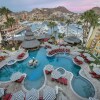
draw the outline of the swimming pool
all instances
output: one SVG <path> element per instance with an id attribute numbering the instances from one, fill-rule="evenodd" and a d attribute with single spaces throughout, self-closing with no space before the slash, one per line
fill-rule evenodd
<path id="1" fill-rule="evenodd" d="M 10 76 L 11 76 L 13 72 L 21 71 L 19 72 L 26 73 L 27 75 L 27 76 L 25 80 L 24 85 L 27 90 L 29 90 L 33 88 L 37 89 L 41 88 L 44 83 L 44 79 L 45 81 L 44 77 L 43 68 L 46 66 L 44 65 L 50 64 L 54 66 L 54 68 L 62 67 L 63 68 L 67 70 L 68 71 L 72 72 L 75 77 L 81 76 L 79 75 L 80 67 L 74 64 L 72 60 L 69 56 L 70 55 L 63 53 L 65 54 L 58 54 L 52 57 L 47 57 L 46 54 L 46 50 L 44 48 L 40 48 L 39 50 L 34 51 L 30 51 L 29 53 L 29 57 L 23 61 L 19 62 L 17 62 L 13 65 L 9 66 L 6 65 L 5 67 L 0 70 L 0 81 L 6 81 L 10 80 Z M 39 62 L 38 66 L 35 68 L 31 68 L 33 69 L 29 68 L 29 66 L 28 61 L 33 58 L 34 56 Z M 89 84 L 85 81 L 85 84 L 87 84 L 86 86 L 88 89 Z M 82 88 L 84 87 L 79 86 Z M 92 86 L 91 83 L 90 85 Z M 79 95 L 81 96 L 80 93 Z M 77 92 L 76 90 L 75 92 Z M 79 81 L 80 83 L 80 80 Z M 84 82 L 83 83 L 84 85 Z"/>
<path id="2" fill-rule="evenodd" d="M 41 85 L 38 85 L 37 84 L 38 81 L 39 83 L 40 84 L 42 80 L 43 82 L 44 80 L 43 67 L 44 69 L 45 65 L 50 64 L 54 66 L 54 68 L 62 67 L 71 72 L 76 76 L 80 75 L 79 74 L 80 67 L 74 64 L 71 58 L 67 57 L 70 55 L 64 54 L 63 54 L 64 56 L 60 56 L 60 54 L 57 55 L 53 57 L 47 57 L 46 54 L 46 50 L 43 48 L 40 49 L 35 51 L 30 51 L 29 53 L 29 57 L 25 60 L 20 62 L 16 62 L 14 65 L 8 66 L 7 65 L 3 68 L 0 71 L 0 81 L 5 81 L 9 80 L 12 73 L 15 72 L 19 71 L 27 74 L 27 76 L 25 80 L 25 85 L 26 89 L 30 89 L 33 88 L 26 85 L 31 84 L 32 81 L 34 85 L 32 86 L 37 89 L 41 87 Z M 30 69 L 28 63 L 29 60 L 33 58 L 34 56 L 39 62 L 38 66 L 37 67 L 37 68 Z M 65 55 L 66 57 L 64 57 Z"/>
<path id="3" fill-rule="evenodd" d="M 95 91 L 93 90 L 95 90 L 92 84 L 86 79 L 84 79 L 84 78 L 79 76 L 77 77 L 74 76 L 71 83 L 73 90 L 80 96 L 84 98 L 94 97 L 95 93 Z"/>

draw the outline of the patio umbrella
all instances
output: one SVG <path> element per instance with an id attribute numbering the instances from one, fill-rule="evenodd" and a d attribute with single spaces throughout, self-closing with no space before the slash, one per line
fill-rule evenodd
<path id="1" fill-rule="evenodd" d="M 67 48 L 64 46 L 60 46 L 60 48 L 65 48 L 63 49 Z"/>
<path id="2" fill-rule="evenodd" d="M 51 73 L 51 77 L 55 79 L 58 79 L 62 76 L 60 72 L 56 70 L 55 70 Z"/>
<path id="3" fill-rule="evenodd" d="M 43 91 L 43 99 L 46 100 L 55 100 L 56 96 L 56 94 L 55 89 L 51 88 L 50 86 L 46 86 Z"/>
<path id="4" fill-rule="evenodd" d="M 81 61 L 85 61 L 84 60 L 82 57 L 78 56 L 76 58 Z"/>
<path id="5" fill-rule="evenodd" d="M 49 29 L 47 25 L 46 25 L 42 28 L 47 31 L 49 30 Z"/>
<path id="6" fill-rule="evenodd" d="M 2 88 L 0 88 L 0 96 L 1 98 L 4 94 L 4 89 Z"/>
<path id="7" fill-rule="evenodd" d="M 10 81 L 15 81 L 19 79 L 20 79 L 20 78 L 23 74 L 20 72 L 15 72 L 17 73 L 13 73 L 10 78 L 12 80 Z"/>
<path id="8" fill-rule="evenodd" d="M 1 56 L 8 56 L 8 54 L 6 53 L 1 52 L 0 55 Z"/>
<path id="9" fill-rule="evenodd" d="M 91 61 L 95 61 L 95 59 L 93 57 L 87 56 L 87 59 Z"/>
<path id="10" fill-rule="evenodd" d="M 24 100 L 25 96 L 25 95 L 22 90 L 19 91 L 13 94 L 11 100 Z"/>
<path id="11" fill-rule="evenodd" d="M 91 55 L 87 53 L 83 53 L 83 55 L 87 57 L 90 56 L 91 56 Z"/>
<path id="12" fill-rule="evenodd" d="M 97 67 L 100 67 L 100 65 L 97 65 Z"/>
<path id="13" fill-rule="evenodd" d="M 36 89 L 32 88 L 29 92 L 26 93 L 26 100 L 38 100 L 39 98 L 39 93 Z"/>
<path id="14" fill-rule="evenodd" d="M 100 68 L 98 67 L 94 67 L 93 70 L 96 74 L 100 75 Z"/>
<path id="15" fill-rule="evenodd" d="M 71 54 L 76 56 L 80 55 L 80 52 L 75 51 L 77 52 L 73 51 L 69 54 Z"/>
<path id="16" fill-rule="evenodd" d="M 67 49 L 71 49 L 71 46 L 66 46 Z"/>
<path id="17" fill-rule="evenodd" d="M 46 70 L 51 71 L 55 70 L 54 69 L 52 65 L 48 64 L 47 66 L 46 64 Z"/>

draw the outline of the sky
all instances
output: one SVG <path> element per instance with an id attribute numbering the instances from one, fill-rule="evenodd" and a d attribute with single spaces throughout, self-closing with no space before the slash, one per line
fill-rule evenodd
<path id="1" fill-rule="evenodd" d="M 63 6 L 67 8 L 69 10 L 75 12 L 79 12 L 77 13 L 83 12 L 94 7 L 100 7 L 100 0 L 0 0 L 0 7 L 3 7 L 4 6 L 15 12 L 24 11 L 30 11 L 34 8 L 53 8 L 59 6 Z"/>

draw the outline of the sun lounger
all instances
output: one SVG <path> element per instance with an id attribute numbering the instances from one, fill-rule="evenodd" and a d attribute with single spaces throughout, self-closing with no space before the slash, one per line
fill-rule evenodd
<path id="1" fill-rule="evenodd" d="M 3 100 L 11 100 L 12 95 L 11 94 L 7 94 L 3 96 Z"/>
<path id="2" fill-rule="evenodd" d="M 43 97 L 39 97 L 39 100 L 43 100 Z"/>
<path id="3" fill-rule="evenodd" d="M 48 76 L 49 72 L 48 69 L 47 71 L 46 69 L 45 72 Z"/>
<path id="4" fill-rule="evenodd" d="M 55 79 L 53 78 L 50 79 L 53 81 L 55 81 Z"/>
<path id="5" fill-rule="evenodd" d="M 14 82 L 21 83 L 24 79 L 25 77 L 24 76 L 20 76 L 22 77 Z"/>
<path id="6" fill-rule="evenodd" d="M 100 75 L 92 75 L 92 78 L 100 79 Z"/>
<path id="7" fill-rule="evenodd" d="M 93 72 L 88 72 L 93 75 L 98 75 L 96 73 L 92 71 Z"/>

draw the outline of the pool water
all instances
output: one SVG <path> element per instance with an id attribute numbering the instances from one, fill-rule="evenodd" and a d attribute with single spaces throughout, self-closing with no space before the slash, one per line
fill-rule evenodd
<path id="1" fill-rule="evenodd" d="M 95 93 L 95 91 L 93 90 L 95 90 L 91 83 L 87 80 L 82 77 L 78 76 L 78 77 L 73 76 L 75 77 L 73 78 L 71 83 L 74 91 L 79 95 L 85 98 L 94 97 Z"/>
<path id="2" fill-rule="evenodd" d="M 63 68 L 60 68 L 56 70 L 59 71 L 62 75 L 65 74 L 65 70 Z"/>
<path id="3" fill-rule="evenodd" d="M 50 58 L 46 56 L 46 50 L 43 48 L 40 49 L 35 51 L 31 51 L 29 52 L 29 56 L 26 60 L 19 62 L 18 62 L 15 64 L 10 66 L 6 66 L 0 70 L 0 81 L 6 81 L 10 80 L 10 77 L 13 72 L 15 72 L 19 71 L 27 74 L 27 76 L 25 80 L 25 85 L 26 89 L 31 89 L 32 87 L 37 89 L 41 87 L 44 84 L 40 85 L 41 81 L 44 81 L 43 67 L 44 69 L 45 65 L 50 64 L 54 66 L 54 68 L 62 67 L 71 72 L 76 76 L 80 75 L 79 74 L 80 67 L 74 64 L 70 57 L 67 57 L 70 55 L 62 54 L 64 56 L 60 56 L 60 54 L 59 54 L 55 56 Z M 37 67 L 32 69 L 30 67 L 29 69 L 28 61 L 33 58 L 34 56 L 38 61 L 39 63 Z M 35 85 L 28 86 L 28 84 L 31 84 L 32 83 Z M 40 81 L 38 86 L 37 84 L 38 80 L 39 81 Z"/>
<path id="4" fill-rule="evenodd" d="M 29 90 L 33 88 L 37 89 L 41 88 L 44 83 L 44 78 L 43 67 L 44 69 L 45 65 L 50 64 L 54 66 L 54 68 L 62 67 L 63 68 L 73 73 L 74 77 L 80 77 L 78 76 L 82 77 L 79 75 L 80 67 L 76 65 L 75 65 L 70 57 L 70 55 L 64 53 L 62 54 L 58 54 L 52 57 L 48 57 L 46 56 L 46 52 L 45 48 L 40 48 L 39 50 L 33 51 L 29 51 L 29 56 L 26 60 L 19 62 L 15 63 L 14 65 L 8 66 L 7 65 L 3 67 L 0 71 L 0 81 L 9 81 L 12 74 L 13 73 L 19 71 L 23 73 L 26 73 L 27 75 L 26 79 L 25 80 L 24 85 L 27 90 Z M 84 86 L 85 88 L 89 88 L 90 85 L 93 88 L 93 87 L 91 83 L 87 81 L 83 80 L 80 79 L 80 78 L 74 81 L 72 81 L 72 87 L 75 92 L 79 94 L 79 95 L 84 97 L 84 96 L 88 97 L 86 96 L 89 94 L 85 95 L 84 94 L 85 91 L 90 92 L 88 91 L 93 91 L 93 94 L 95 90 L 93 89 L 89 89 L 83 90 Z M 37 67 L 35 68 L 29 68 L 28 61 L 33 58 L 33 57 L 37 59 L 39 63 Z M 93 95 L 91 92 L 91 96 Z M 90 94 L 89 95 L 90 97 Z"/>

